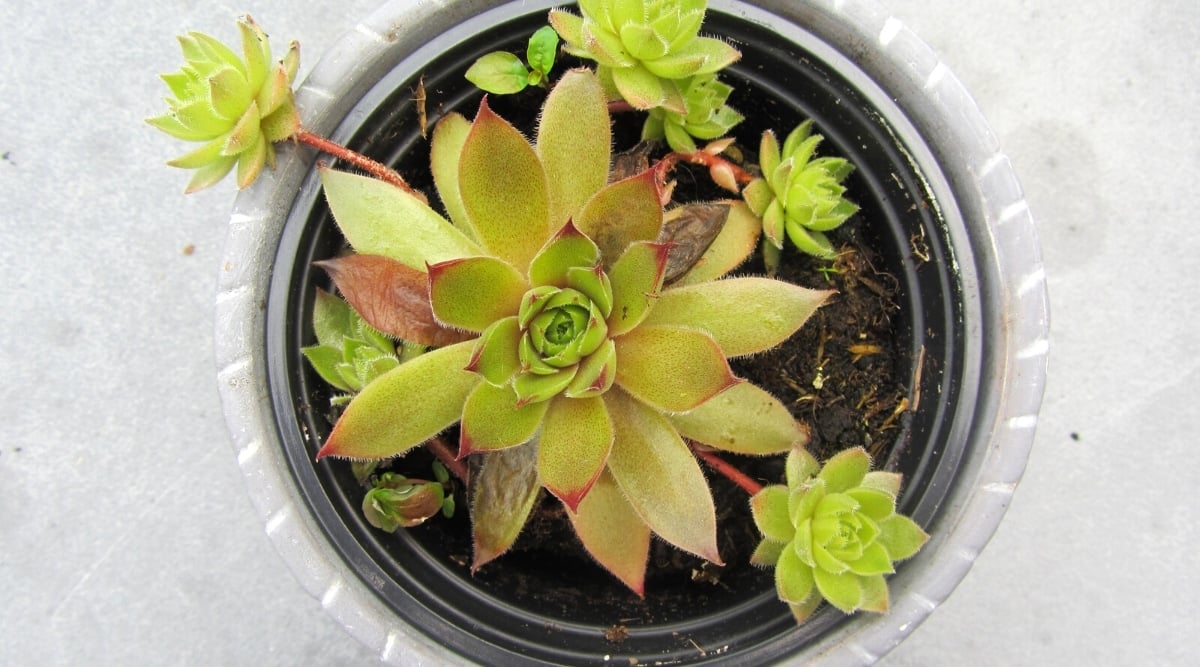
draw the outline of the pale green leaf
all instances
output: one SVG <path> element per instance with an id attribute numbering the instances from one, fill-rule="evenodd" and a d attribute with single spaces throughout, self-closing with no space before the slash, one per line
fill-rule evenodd
<path id="1" fill-rule="evenodd" d="M 752 497 L 750 501 L 753 519 L 759 531 L 766 539 L 780 543 L 788 543 L 795 537 L 795 528 L 790 519 L 788 511 L 788 490 L 781 485 L 771 485 L 764 488 Z"/>
<path id="2" fill-rule="evenodd" d="M 480 382 L 467 398 L 462 410 L 459 457 L 463 457 L 477 451 L 492 451 L 524 444 L 534 436 L 546 413 L 546 403 L 535 403 L 518 407 L 516 394 L 510 386 L 496 387 L 486 382 Z"/>
<path id="3" fill-rule="evenodd" d="M 734 385 L 688 412 L 670 415 L 669 418 L 683 436 L 722 450 L 745 454 L 758 455 L 778 453 L 806 445 L 809 439 L 809 430 L 795 419 L 787 408 L 774 397 L 754 384 L 746 382 Z"/>
<path id="4" fill-rule="evenodd" d="M 726 359 L 712 338 L 703 332 L 673 327 L 643 325 L 616 339 L 617 363 L 616 384 L 640 400 L 664 412 L 687 412 L 741 381 L 734 377 Z"/>
<path id="5" fill-rule="evenodd" d="M 637 514 L 610 473 L 606 469 L 595 482 L 574 513 L 568 513 L 573 526 L 585 549 L 605 568 L 641 597 L 644 590 L 644 579 L 650 542 L 651 530 Z"/>
<path id="6" fill-rule="evenodd" d="M 516 315 L 529 286 L 524 276 L 506 262 L 492 257 L 481 256 L 451 260 L 429 266 L 429 298 L 435 317 L 450 326 L 468 331 L 481 332 L 498 320 Z"/>
<path id="7" fill-rule="evenodd" d="M 377 179 L 325 168 L 320 171 L 329 205 L 340 230 L 357 253 L 385 255 L 423 273 L 428 264 L 470 256 L 483 254 L 480 248 L 447 221 L 414 196 L 395 186 Z"/>
<path id="8" fill-rule="evenodd" d="M 537 136 L 537 150 L 545 169 L 548 181 L 551 231 L 556 233 L 567 221 L 578 217 L 585 203 L 606 185 L 611 154 L 611 136 L 610 121 L 604 93 L 595 75 L 590 71 L 577 69 L 566 72 L 554 87 L 544 104 Z"/>
<path id="9" fill-rule="evenodd" d="M 852 488 L 860 486 L 865 476 L 870 469 L 871 461 L 870 455 L 861 446 L 841 451 L 825 462 L 818 476 L 826 482 L 826 491 L 831 494 L 840 493 Z"/>
<path id="10" fill-rule="evenodd" d="M 728 357 L 740 356 L 766 350 L 778 345 L 795 333 L 833 292 L 809 289 L 781 281 L 758 277 L 739 277 L 667 289 L 661 293 L 643 324 L 678 326 L 698 329 L 709 333 Z"/>
<path id="11" fill-rule="evenodd" d="M 543 485 L 572 510 L 576 510 L 604 468 L 613 443 L 613 429 L 605 403 L 600 397 L 575 399 L 559 396 L 549 401 L 539 441 L 538 471 Z"/>
<path id="12" fill-rule="evenodd" d="M 615 436 L 608 467 L 630 503 L 653 532 L 677 547 L 717 564 L 721 563 L 716 541 L 715 509 L 705 476 L 691 451 L 663 416 L 616 388 L 603 395 L 613 421 Z"/>
<path id="13" fill-rule="evenodd" d="M 529 71 L 517 55 L 506 52 L 491 52 L 477 59 L 465 73 L 465 78 L 479 88 L 487 92 L 500 95 L 517 93 L 527 87 Z"/>
<path id="14" fill-rule="evenodd" d="M 422 443 L 459 420 L 467 396 L 481 380 L 479 376 L 464 370 L 474 345 L 470 340 L 429 352 L 401 365 L 374 381 L 355 397 L 335 426 L 329 438 L 318 454 L 318 459 L 328 456 L 368 459 L 386 458 L 399 455 Z"/>

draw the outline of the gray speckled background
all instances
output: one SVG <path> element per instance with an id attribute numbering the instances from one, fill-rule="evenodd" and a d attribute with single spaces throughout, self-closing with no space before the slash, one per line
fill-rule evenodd
<path id="1" fill-rule="evenodd" d="M 304 44 L 303 70 L 378 2 L 362 0 L 318 4 L 265 0 L 224 3 L 49 0 L 0 5 L 0 264 L 8 277 L 0 293 L 1 422 L 9 429 L 0 446 L 0 664 L 220 664 L 225 665 L 372 664 L 376 658 L 341 630 L 285 571 L 248 499 L 220 412 L 212 356 L 212 310 L 231 183 L 184 199 L 185 173 L 160 166 L 181 148 L 140 121 L 159 112 L 164 89 L 154 75 L 180 64 L 173 35 L 193 28 L 231 39 L 235 14 L 251 12 L 280 45 L 292 37 Z M 884 664 L 895 665 L 1181 664 L 1200 649 L 1200 581 L 1196 567 L 1200 449 L 1185 433 L 1198 416 L 1197 308 L 1200 243 L 1192 202 L 1200 193 L 1200 131 L 1194 117 L 1200 101 L 1200 6 L 1190 0 L 1154 2 L 884 0 L 897 16 L 932 46 L 975 96 L 1022 179 L 1041 234 L 1051 299 L 1053 343 L 1045 402 L 1030 465 L 1004 523 L 963 584 Z"/>

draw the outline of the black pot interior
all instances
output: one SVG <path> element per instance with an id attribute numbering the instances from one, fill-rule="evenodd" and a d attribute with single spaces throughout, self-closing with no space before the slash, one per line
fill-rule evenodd
<path id="1" fill-rule="evenodd" d="M 472 577 L 460 559 L 469 556 L 469 543 L 425 527 L 389 536 L 366 525 L 359 510 L 363 491 L 344 462 L 313 460 L 330 427 L 327 390 L 303 360 L 298 347 L 312 344 L 311 310 L 316 287 L 330 289 L 327 279 L 311 262 L 338 254 L 344 243 L 311 176 L 295 203 L 281 240 L 268 304 L 267 355 L 279 430 L 292 471 L 314 515 L 349 566 L 400 617 L 444 647 L 485 664 L 540 662 L 560 664 L 737 663 L 778 661 L 850 619 L 826 607 L 801 628 L 775 596 L 770 572 L 751 571 L 736 586 L 648 581 L 646 601 L 641 601 L 591 562 L 524 559 L 511 553 Z M 951 272 L 951 252 L 939 211 L 926 187 L 938 174 L 918 172 L 903 138 L 860 89 L 805 49 L 784 42 L 758 23 L 710 11 L 705 30 L 724 36 L 740 48 L 744 57 L 722 77 L 737 89 L 730 103 L 750 119 L 734 130 L 741 143 L 754 148 L 763 129 L 786 131 L 808 117 L 826 137 L 822 152 L 845 156 L 858 166 L 847 184 L 866 221 L 862 232 L 899 282 L 905 375 L 920 380 L 909 396 L 919 402 L 893 446 L 885 466 L 906 476 L 901 508 L 928 527 L 947 491 L 963 446 L 950 433 L 960 403 L 962 291 Z M 421 137 L 417 116 L 417 81 L 423 77 L 429 129 L 444 112 L 456 111 L 473 118 L 481 94 L 462 77 L 475 58 L 494 49 L 523 53 L 526 37 L 546 22 L 543 9 L 491 24 L 479 35 L 474 24 L 463 25 L 437 41 L 450 47 L 430 62 L 404 61 L 359 104 L 361 124 L 341 127 L 338 136 L 352 147 L 396 167 L 417 188 L 434 193 L 428 176 L 428 142 Z M 537 95 L 489 98 L 494 109 L 508 118 L 532 118 L 541 102 Z M 912 239 L 920 237 L 928 248 L 929 262 L 914 257 Z M 516 574 L 500 583 L 487 574 L 492 567 L 508 567 Z M 604 637 L 616 625 L 629 629 L 622 642 Z M 465 507 L 450 524 L 467 536 Z"/>

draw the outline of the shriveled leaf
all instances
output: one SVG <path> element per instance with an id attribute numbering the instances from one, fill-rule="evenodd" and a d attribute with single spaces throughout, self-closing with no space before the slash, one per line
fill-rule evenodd
<path id="1" fill-rule="evenodd" d="M 809 429 L 797 421 L 786 407 L 767 392 L 748 381 L 730 387 L 690 411 L 668 416 L 672 423 L 683 436 L 722 450 L 745 454 L 760 455 L 778 453 L 806 445 L 810 435 Z"/>
<path id="2" fill-rule="evenodd" d="M 560 396 L 549 401 L 539 441 L 538 469 L 543 485 L 573 511 L 577 510 L 580 502 L 589 492 L 607 462 L 613 439 L 613 428 L 604 401 L 599 397 L 575 399 Z"/>
<path id="3" fill-rule="evenodd" d="M 744 202 L 730 202 L 729 213 L 719 234 L 704 253 L 689 270 L 676 280 L 674 286 L 690 285 L 717 279 L 725 275 L 745 262 L 753 252 L 758 243 L 762 228 L 761 222 L 750 210 Z"/>
<path id="4" fill-rule="evenodd" d="M 630 503 L 652 531 L 675 546 L 717 564 L 722 564 L 716 543 L 715 510 L 707 482 L 699 465 L 687 446 L 663 416 L 615 387 L 603 396 L 613 420 L 615 436 L 608 467 Z"/>
<path id="5" fill-rule="evenodd" d="M 517 314 L 522 298 L 529 286 L 524 276 L 506 262 L 492 257 L 470 257 L 429 265 L 428 296 L 434 314 L 438 320 L 454 327 L 470 331 L 481 332 L 496 321 Z"/>
<path id="6" fill-rule="evenodd" d="M 435 318 L 429 302 L 428 276 L 393 259 L 378 255 L 351 254 L 315 263 L 328 273 L 344 297 L 369 325 L 386 334 L 424 345 L 441 347 L 470 339 L 473 335 L 445 327 Z"/>
<path id="7" fill-rule="evenodd" d="M 722 229 L 729 214 L 729 205 L 725 203 L 692 203 L 677 207 L 666 212 L 657 242 L 674 244 L 670 249 L 664 278 L 664 282 L 672 282 L 688 271 L 708 249 Z"/>
<path id="8" fill-rule="evenodd" d="M 643 325 L 668 325 L 694 328 L 708 332 L 727 356 L 734 357 L 762 351 L 778 345 L 795 333 L 833 292 L 826 290 L 813 290 L 781 281 L 758 277 L 738 277 L 663 290 Z"/>
<path id="9" fill-rule="evenodd" d="M 611 266 L 626 250 L 632 243 L 639 241 L 651 241 L 657 238 L 661 230 L 663 219 L 658 187 L 652 169 L 635 176 L 606 186 L 589 199 L 575 220 L 576 226 L 599 246 L 605 266 Z"/>
<path id="10" fill-rule="evenodd" d="M 546 413 L 546 403 L 536 403 L 518 407 L 516 394 L 510 386 L 496 387 L 483 381 L 469 394 L 463 407 L 458 457 L 462 458 L 476 451 L 492 451 L 524 444 L 534 436 Z"/>
<path id="11" fill-rule="evenodd" d="M 612 266 L 608 273 L 613 295 L 613 307 L 607 321 L 610 336 L 619 336 L 639 326 L 650 311 L 662 285 L 669 248 L 663 244 L 639 242 L 630 246 Z"/>
<path id="12" fill-rule="evenodd" d="M 464 208 L 459 190 L 458 173 L 459 161 L 471 124 L 460 113 L 449 113 L 436 124 L 431 143 L 431 171 L 440 199 L 455 227 L 468 236 L 474 238 L 474 232 Z"/>
<path id="13" fill-rule="evenodd" d="M 459 184 L 462 201 L 480 242 L 493 254 L 523 272 L 528 268 L 529 262 L 550 236 L 548 189 L 546 175 L 534 149 L 517 129 L 490 110 L 486 98 L 482 102 L 462 150 L 459 166 Z"/>
<path id="14" fill-rule="evenodd" d="M 616 339 L 617 361 L 616 384 L 640 400 L 660 410 L 670 412 L 687 412 L 741 381 L 734 377 L 726 359 L 712 338 L 702 332 L 674 327 L 643 325 Z"/>
<path id="15" fill-rule="evenodd" d="M 540 490 L 536 466 L 537 453 L 534 446 L 513 448 L 481 455 L 483 463 L 470 477 L 471 519 L 474 536 L 474 554 L 472 572 L 504 553 L 512 546 L 526 522 Z"/>
<path id="16" fill-rule="evenodd" d="M 327 441 L 317 455 L 318 459 L 328 456 L 362 459 L 386 458 L 399 455 L 422 443 L 459 420 L 466 397 L 481 380 L 479 376 L 464 370 L 474 345 L 468 341 L 431 351 L 399 366 L 375 380 L 354 398 L 335 426 Z"/>
<path id="17" fill-rule="evenodd" d="M 598 81 L 590 70 L 575 69 L 566 72 L 552 90 L 544 105 L 537 137 L 537 148 L 548 177 L 551 231 L 557 231 L 568 219 L 577 218 L 585 203 L 607 183 L 611 149 L 611 131 L 606 99 Z"/>
<path id="18" fill-rule="evenodd" d="M 427 263 L 434 263 L 462 257 L 482 254 L 479 247 L 419 199 L 395 186 L 377 179 L 325 168 L 320 172 L 329 206 L 339 227 L 350 244 L 360 254 L 385 255 L 419 271 L 425 271 Z"/>
<path id="19" fill-rule="evenodd" d="M 590 555 L 640 597 L 644 595 L 644 580 L 649 548 L 651 531 L 637 514 L 610 473 L 604 470 L 574 512 L 568 514 L 576 533 Z"/>

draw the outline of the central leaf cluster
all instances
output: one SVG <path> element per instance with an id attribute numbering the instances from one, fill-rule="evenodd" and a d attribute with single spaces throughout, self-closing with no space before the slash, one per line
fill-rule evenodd
<path id="1" fill-rule="evenodd" d="M 593 279 L 575 283 L 575 287 L 559 288 L 552 286 L 543 286 L 531 289 L 523 297 L 518 316 L 518 323 L 522 334 L 518 354 L 522 372 L 541 377 L 550 377 L 566 386 L 577 374 L 580 362 L 598 351 L 608 337 L 606 319 L 612 311 L 612 291 L 606 275 L 599 268 L 596 273 L 587 272 L 578 275 L 592 276 Z"/>

